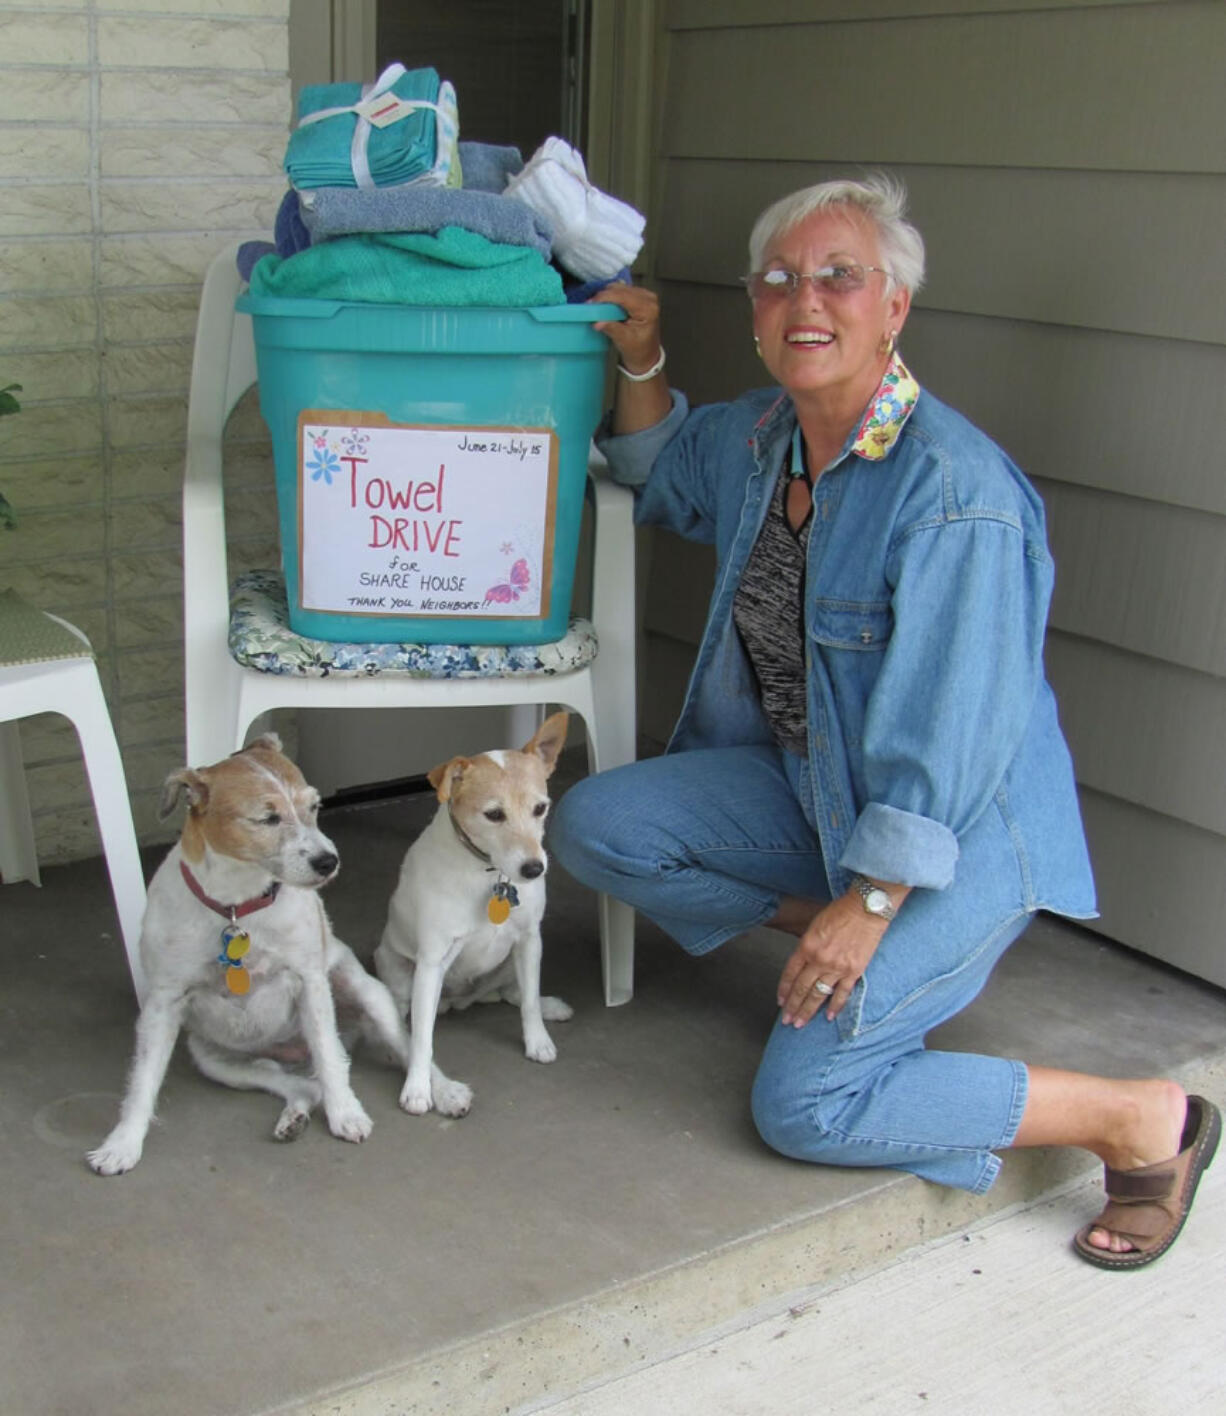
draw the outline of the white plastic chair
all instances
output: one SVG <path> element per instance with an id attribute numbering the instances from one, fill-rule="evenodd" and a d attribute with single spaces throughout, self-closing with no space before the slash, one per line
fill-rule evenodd
<path id="1" fill-rule="evenodd" d="M 81 641 L 80 655 L 37 662 L 13 662 L 16 650 L 5 641 L 4 624 L 0 619 L 0 874 L 5 884 L 27 881 L 41 885 L 17 722 L 21 718 L 44 712 L 58 712 L 71 720 L 80 740 L 128 964 L 138 1001 L 144 999 L 145 985 L 138 946 L 146 893 L 122 762 L 89 641 L 79 629 L 56 616 L 47 616 Z"/>
<path id="2" fill-rule="evenodd" d="M 188 420 L 188 444 L 183 501 L 187 755 L 192 764 L 210 763 L 241 747 L 254 720 L 269 710 L 291 708 L 444 708 L 561 703 L 585 721 L 590 771 L 633 762 L 636 748 L 634 547 L 631 494 L 601 474 L 602 460 L 593 451 L 588 487 L 594 514 L 592 620 L 599 652 L 576 667 L 544 672 L 507 672 L 505 676 L 422 678 L 399 673 L 311 676 L 267 671 L 237 662 L 230 649 L 231 593 L 227 568 L 221 437 L 235 403 L 257 380 L 251 318 L 233 309 L 241 284 L 235 262 L 236 247 L 224 250 L 213 261 L 203 287 L 194 356 Z M 633 989 L 633 910 L 603 894 L 598 899 L 605 1001 L 610 1006 L 629 1000 Z"/>

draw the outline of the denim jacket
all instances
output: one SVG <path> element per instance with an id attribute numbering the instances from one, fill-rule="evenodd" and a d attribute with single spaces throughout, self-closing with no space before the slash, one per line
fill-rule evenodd
<path id="1" fill-rule="evenodd" d="M 1070 760 L 1041 658 L 1053 576 L 1041 501 L 1020 471 L 986 435 L 914 382 L 896 358 L 859 428 L 815 484 L 804 593 L 811 802 L 832 893 L 843 893 L 855 872 L 912 886 L 942 889 L 954 879 L 961 839 L 987 811 L 1000 812 L 1015 854 L 1000 867 L 1018 870 L 1025 905 L 1083 918 L 1095 914 L 1094 892 Z M 674 390 L 672 411 L 660 424 L 634 434 L 597 437 L 615 479 L 636 489 L 636 519 L 716 546 L 717 572 L 703 638 L 669 751 L 773 742 L 754 676 L 731 616 L 734 596 L 784 461 L 797 418 L 791 400 L 778 389 L 764 389 L 730 402 L 691 410 L 684 395 Z"/>

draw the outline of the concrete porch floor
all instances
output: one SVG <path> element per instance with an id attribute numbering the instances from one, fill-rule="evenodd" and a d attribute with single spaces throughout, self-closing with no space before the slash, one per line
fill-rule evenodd
<path id="1" fill-rule="evenodd" d="M 352 1077 L 376 1129 L 361 1147 L 333 1140 L 320 1117 L 293 1146 L 270 1139 L 279 1103 L 264 1094 L 229 1092 L 204 1081 L 178 1049 L 140 1166 L 123 1178 L 94 1177 L 82 1157 L 112 1126 L 130 1055 L 134 1008 L 101 861 L 47 869 L 42 890 L 20 884 L 0 889 L 0 1122 L 5 1140 L 7 1202 L 0 1223 L 5 1319 L 0 1335 L 0 1409 L 24 1416 L 244 1416 L 277 1412 L 483 1416 L 527 1410 L 671 1353 L 786 1295 L 849 1276 L 1067 1184 L 1090 1168 L 1090 1157 L 1042 1152 L 1012 1153 L 993 1192 L 976 1199 L 897 1174 L 819 1169 L 773 1157 L 755 1136 L 746 1103 L 786 942 L 762 930 L 695 962 L 640 920 L 635 1000 L 614 1011 L 602 1006 L 594 899 L 555 869 L 546 924 L 545 986 L 575 1006 L 573 1022 L 551 1026 L 560 1055 L 551 1067 L 523 1059 L 516 1013 L 502 1005 L 440 1019 L 435 1048 L 444 1069 L 474 1085 L 476 1104 L 467 1119 L 409 1118 L 395 1104 L 402 1077 L 357 1052 Z M 1008 954 L 983 997 L 933 1041 L 1116 1075 L 1171 1074 L 1220 1101 L 1226 1093 L 1226 994 L 1043 917 Z M 433 808 L 426 796 L 331 811 L 323 824 L 339 845 L 344 868 L 326 898 L 337 932 L 367 960 L 377 940 L 401 855 Z"/>

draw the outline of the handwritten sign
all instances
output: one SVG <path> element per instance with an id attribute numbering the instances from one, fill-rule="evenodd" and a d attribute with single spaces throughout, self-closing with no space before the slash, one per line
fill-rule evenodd
<path id="1" fill-rule="evenodd" d="M 393 424 L 379 413 L 307 409 L 298 419 L 300 600 L 304 610 L 352 615 L 477 618 L 537 618 L 547 612 L 552 566 L 557 468 L 557 436 L 550 428 L 448 427 Z"/>

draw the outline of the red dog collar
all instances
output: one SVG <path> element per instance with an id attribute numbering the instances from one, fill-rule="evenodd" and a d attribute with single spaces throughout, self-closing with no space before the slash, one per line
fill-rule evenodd
<path id="1" fill-rule="evenodd" d="M 281 882 L 274 880 L 262 895 L 235 905 L 222 904 L 206 894 L 184 861 L 180 860 L 181 874 L 192 893 L 206 906 L 223 917 L 232 921 L 271 905 L 278 896 Z"/>

